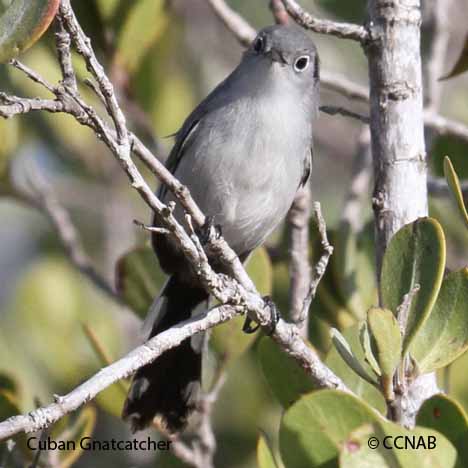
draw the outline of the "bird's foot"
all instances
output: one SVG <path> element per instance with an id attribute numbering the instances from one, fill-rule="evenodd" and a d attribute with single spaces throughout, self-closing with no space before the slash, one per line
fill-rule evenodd
<path id="1" fill-rule="evenodd" d="M 279 311 L 270 296 L 264 296 L 263 299 L 270 312 L 270 321 L 269 328 L 267 334 L 269 336 L 273 334 L 279 321 L 281 317 Z M 253 320 L 248 317 L 246 317 L 244 324 L 242 329 L 244 333 L 249 334 L 255 333 L 259 329 L 260 325 L 258 324 L 252 325 Z"/>
<path id="2" fill-rule="evenodd" d="M 222 233 L 221 224 L 214 224 L 215 216 L 207 216 L 205 219 L 205 223 L 196 232 L 202 244 L 205 245 L 209 243 L 213 239 L 218 239 L 222 237 Z"/>

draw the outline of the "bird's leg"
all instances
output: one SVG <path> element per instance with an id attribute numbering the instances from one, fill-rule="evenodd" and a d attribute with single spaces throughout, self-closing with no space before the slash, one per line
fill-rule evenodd
<path id="1" fill-rule="evenodd" d="M 274 332 L 279 321 L 281 317 L 280 313 L 275 304 L 272 300 L 270 296 L 264 296 L 263 299 L 270 312 L 270 320 L 269 329 L 266 335 L 270 336 Z M 259 323 L 252 327 L 253 320 L 248 317 L 245 320 L 245 321 L 242 329 L 244 333 L 249 334 L 256 332 L 260 327 Z"/>

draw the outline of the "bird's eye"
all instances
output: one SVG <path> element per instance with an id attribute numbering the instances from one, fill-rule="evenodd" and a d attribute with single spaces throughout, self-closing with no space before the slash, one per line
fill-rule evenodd
<path id="1" fill-rule="evenodd" d="M 253 47 L 254 51 L 258 53 L 262 52 L 262 51 L 264 47 L 264 38 L 260 36 L 261 37 L 256 38 L 254 42 Z"/>
<path id="2" fill-rule="evenodd" d="M 294 70 L 297 72 L 301 72 L 305 71 L 308 67 L 310 63 L 310 58 L 308 55 L 304 55 L 297 58 L 294 63 Z"/>

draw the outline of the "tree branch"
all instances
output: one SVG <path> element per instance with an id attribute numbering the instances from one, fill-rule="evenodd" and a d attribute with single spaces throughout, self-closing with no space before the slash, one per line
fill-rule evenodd
<path id="1" fill-rule="evenodd" d="M 46 214 L 52 223 L 72 264 L 99 289 L 120 305 L 123 305 L 121 298 L 103 276 L 99 274 L 86 254 L 81 244 L 78 233 L 68 213 L 56 198 L 51 188 L 36 170 L 31 178 L 29 176 L 30 184 L 34 193 L 38 197 L 33 199 L 28 197 L 30 204 Z"/>
<path id="2" fill-rule="evenodd" d="M 252 28 L 244 18 L 229 7 L 224 0 L 206 0 L 214 12 L 227 28 L 229 30 L 233 33 L 242 46 L 248 47 L 256 36 L 256 32 L 254 28 Z"/>
<path id="3" fill-rule="evenodd" d="M 269 6 L 274 18 L 276 23 L 279 24 L 288 24 L 289 22 L 289 18 L 288 13 L 284 5 L 281 0 L 270 0 Z"/>
<path id="4" fill-rule="evenodd" d="M 347 23 L 343 23 L 320 19 L 316 18 L 311 14 L 303 9 L 295 0 L 282 0 L 282 2 L 288 12 L 295 21 L 300 25 L 317 33 L 331 35 L 341 38 L 354 40 L 363 43 L 367 42 L 368 36 L 368 31 L 363 26 Z"/>
<path id="5" fill-rule="evenodd" d="M 326 271 L 330 257 L 333 253 L 333 248 L 329 243 L 327 235 L 326 226 L 323 216 L 321 212 L 321 207 L 319 202 L 314 202 L 314 212 L 321 241 L 321 245 L 323 249 L 323 252 L 318 262 L 314 267 L 314 275 L 307 294 L 304 300 L 301 315 L 302 319 L 307 316 L 311 303 L 315 297 L 318 286 Z"/>
<path id="6" fill-rule="evenodd" d="M 78 52 L 84 59 L 88 68 L 94 77 L 115 129 L 111 129 L 105 121 L 84 101 L 76 90 L 69 86 L 53 86 L 43 83 L 55 96 L 56 100 L 25 99 L 0 93 L 0 115 L 7 117 L 36 110 L 67 113 L 75 117 L 78 122 L 91 128 L 108 147 L 129 179 L 132 186 L 146 203 L 159 217 L 163 226 L 177 243 L 207 291 L 217 299 L 222 305 L 215 309 L 166 331 L 136 349 L 120 360 L 104 369 L 64 397 L 58 397 L 55 403 L 25 415 L 13 417 L 0 424 L 0 438 L 5 438 L 22 431 L 34 431 L 47 426 L 96 396 L 101 391 L 118 380 L 128 376 L 139 368 L 153 361 L 163 352 L 176 346 L 192 335 L 208 329 L 242 313 L 247 313 L 264 328 L 269 328 L 273 314 L 268 303 L 261 298 L 236 255 L 222 239 L 213 238 L 209 240 L 207 248 L 209 253 L 226 264 L 232 277 L 214 272 L 210 265 L 206 254 L 194 232 L 187 232 L 173 216 L 174 205 L 166 206 L 156 197 L 143 178 L 131 158 L 131 151 L 140 157 L 174 193 L 192 219 L 199 225 L 203 224 L 205 218 L 187 191 L 137 138 L 128 131 L 124 116 L 115 97 L 112 85 L 95 56 L 89 40 L 82 31 L 71 8 L 69 0 L 62 0 L 58 15 Z M 301 338 L 297 327 L 280 320 L 271 336 L 311 377 L 312 381 L 320 388 L 334 388 L 349 391 L 342 381 L 322 363 L 317 355 Z M 58 60 L 66 60 L 67 53 L 61 53 Z"/>
<path id="7" fill-rule="evenodd" d="M 420 28 L 421 14 L 418 1 L 410 7 L 405 4 L 389 3 L 382 0 L 371 0 L 368 7 L 370 18 L 371 35 L 374 39 L 367 49 L 368 54 L 371 89 L 371 128 L 375 186 L 373 198 L 373 205 L 376 222 L 377 271 L 379 276 L 383 254 L 390 239 L 396 231 L 406 224 L 420 217 L 427 216 L 427 173 L 423 118 L 420 43 Z"/>
<path id="8" fill-rule="evenodd" d="M 25 415 L 14 416 L 0 423 L 0 440 L 6 439 L 20 432 L 34 432 L 51 425 L 65 415 L 77 409 L 82 405 L 96 397 L 96 395 L 117 381 L 128 377 L 141 367 L 153 361 L 164 352 L 178 345 L 191 336 L 224 322 L 242 313 L 242 308 L 221 306 L 199 316 L 186 321 L 158 335 L 135 349 L 123 358 L 102 369 L 92 377 L 65 396 L 55 396 L 55 402 L 45 407 L 32 411 Z"/>
<path id="9" fill-rule="evenodd" d="M 238 14 L 232 11 L 223 0 L 205 0 L 210 4 L 217 15 L 222 21 L 228 29 L 242 45 L 247 47 L 255 37 L 256 31 L 245 19 Z M 369 101 L 369 92 L 368 88 L 356 83 L 341 75 L 334 73 L 321 70 L 320 85 L 340 93 L 351 99 L 365 101 Z M 439 134 L 450 135 L 457 137 L 464 141 L 468 142 L 468 126 L 462 123 L 442 116 L 427 109 L 424 114 L 424 121 L 427 126 L 435 131 Z M 307 28 L 308 27 L 296 19 L 311 14 L 306 13 L 294 0 L 280 0 L 286 8 L 289 4 L 288 10 L 291 15 L 298 23 Z M 366 122 L 368 118 L 341 108 L 342 112 L 336 112 L 336 108 L 329 108 L 325 107 L 324 112 L 329 110 L 335 114 L 339 113 Z M 319 31 L 309 28 L 317 32 L 333 35 L 334 34 L 325 28 Z M 328 23 L 323 20 L 314 20 L 320 23 Z M 361 31 L 361 26 L 351 25 L 357 28 Z M 297 11 L 296 15 L 292 14 L 291 10 Z M 331 23 L 339 25 L 341 23 Z M 367 41 L 367 32 L 365 35 Z M 235 16 L 236 20 L 232 20 Z"/>
<path id="10" fill-rule="evenodd" d="M 291 320 L 298 325 L 303 337 L 307 337 L 308 325 L 308 314 L 303 314 L 303 304 L 308 292 L 311 281 L 311 270 L 309 262 L 309 227 L 311 195 L 310 186 L 307 185 L 298 192 L 291 208 L 288 214 L 287 221 L 289 229 L 289 247 L 290 261 L 289 268 L 291 281 L 290 282 L 290 299 L 289 303 Z"/>

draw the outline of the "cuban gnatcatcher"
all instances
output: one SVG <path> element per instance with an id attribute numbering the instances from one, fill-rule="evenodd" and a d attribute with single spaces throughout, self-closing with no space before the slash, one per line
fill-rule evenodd
<path id="1" fill-rule="evenodd" d="M 319 62 L 315 44 L 300 27 L 276 25 L 261 30 L 237 67 L 189 116 L 176 136 L 176 141 L 167 161 L 167 167 L 189 190 L 202 211 L 220 225 L 223 236 L 242 261 L 269 236 L 287 214 L 297 191 L 309 178 L 312 162 L 312 122 L 318 110 L 319 92 Z M 167 429 L 172 432 L 180 431 L 185 426 L 188 415 L 195 408 L 201 377 L 201 340 L 188 339 L 179 346 L 164 353 L 154 362 L 139 369 L 134 377 L 123 411 L 123 417 L 131 422 L 133 430 L 139 430 L 150 424 L 155 416 L 159 416 Z M 161 266 L 170 278 L 152 307 L 149 338 L 189 318 L 194 310 L 208 301 L 208 296 L 180 250 L 166 234 L 153 234 L 153 245 Z M 164 186 L 157 193 L 164 203 L 172 202 L 175 198 Z M 186 226 L 183 210 L 178 206 L 174 213 L 179 222 Z"/>

